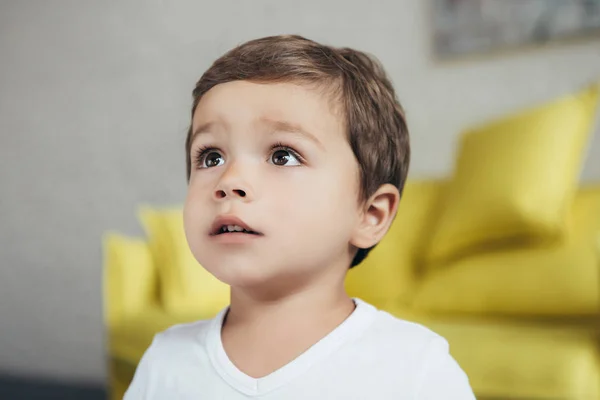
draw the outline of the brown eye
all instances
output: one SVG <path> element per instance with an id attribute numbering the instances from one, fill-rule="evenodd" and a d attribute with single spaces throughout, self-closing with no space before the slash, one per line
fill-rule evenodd
<path id="1" fill-rule="evenodd" d="M 201 161 L 200 166 L 202 168 L 208 168 L 215 167 L 221 165 L 224 161 L 222 155 L 217 152 L 212 151 L 206 154 Z"/>
<path id="2" fill-rule="evenodd" d="M 275 165 L 280 166 L 296 166 L 301 165 L 301 163 L 296 155 L 289 150 L 283 149 L 276 149 L 272 154 L 270 158 L 270 162 Z"/>
<path id="3" fill-rule="evenodd" d="M 278 150 L 273 153 L 272 158 L 274 164 L 277 165 L 285 165 L 288 163 L 290 156 L 289 152 L 288 152 L 284 150 Z"/>

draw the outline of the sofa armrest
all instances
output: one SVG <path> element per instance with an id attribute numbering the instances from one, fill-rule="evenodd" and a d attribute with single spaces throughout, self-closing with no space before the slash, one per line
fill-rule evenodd
<path id="1" fill-rule="evenodd" d="M 123 319 L 136 314 L 152 305 L 158 304 L 158 294 L 157 285 L 158 281 L 151 253 L 147 243 L 143 239 L 129 237 L 116 233 L 108 232 L 103 237 L 103 304 L 105 324 L 111 329 Z"/>

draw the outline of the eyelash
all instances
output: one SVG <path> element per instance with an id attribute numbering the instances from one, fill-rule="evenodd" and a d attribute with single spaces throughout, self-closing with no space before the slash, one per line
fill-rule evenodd
<path id="1" fill-rule="evenodd" d="M 286 145 L 281 142 L 278 142 L 271 146 L 269 153 L 271 157 L 273 153 L 278 150 L 283 150 L 287 151 L 297 159 L 301 165 L 305 164 L 305 158 L 296 151 L 288 145 Z M 204 158 L 209 152 L 214 151 L 219 151 L 221 150 L 211 146 L 205 145 L 198 148 L 195 153 L 195 158 L 196 166 L 199 167 L 204 160 Z"/>
<path id="2" fill-rule="evenodd" d="M 200 168 L 200 166 L 204 160 L 203 159 L 205 155 L 214 150 L 219 150 L 214 147 L 206 145 L 204 145 L 200 147 L 195 151 L 195 158 L 194 158 L 196 165 L 197 168 Z"/>

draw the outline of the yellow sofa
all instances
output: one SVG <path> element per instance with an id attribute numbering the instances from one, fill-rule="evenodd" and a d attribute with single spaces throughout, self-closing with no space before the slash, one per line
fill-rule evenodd
<path id="1" fill-rule="evenodd" d="M 598 328 L 600 265 L 597 249 L 600 235 L 600 185 L 588 185 L 578 190 L 573 207 L 574 236 L 578 242 L 573 251 L 573 262 L 562 265 L 564 274 L 544 266 L 548 259 L 538 248 L 520 249 L 510 259 L 508 251 L 498 252 L 492 257 L 481 255 L 471 256 L 444 270 L 423 274 L 418 263 L 420 247 L 435 207 L 447 183 L 438 181 L 412 181 L 407 185 L 398 215 L 390 232 L 363 264 L 350 271 L 347 281 L 347 289 L 351 295 L 360 297 L 399 317 L 423 323 L 449 340 L 452 353 L 467 373 L 478 396 L 500 398 L 592 400 L 600 398 L 598 390 L 600 375 Z M 176 323 L 212 317 L 219 307 L 202 312 L 175 313 L 165 311 L 161 305 L 158 273 L 147 241 L 112 233 L 105 236 L 105 315 L 108 333 L 109 368 L 112 399 L 121 399 L 133 375 L 136 365 L 154 334 Z M 507 302 L 506 307 L 515 311 L 512 315 L 498 307 L 502 294 L 487 290 L 475 294 L 463 293 L 477 285 L 477 280 L 488 286 L 490 280 L 496 281 Z M 486 271 L 494 271 L 503 257 L 514 262 L 503 266 L 505 274 L 494 272 L 489 280 Z M 529 265 L 531 272 L 518 271 L 520 259 L 535 262 L 537 254 L 541 263 Z M 478 269 L 483 272 L 453 290 L 453 283 L 477 273 Z M 433 290 L 444 299 L 440 303 L 426 297 Z M 539 314 L 532 311 L 536 304 L 541 305 Z M 594 257 L 586 258 L 585 252 L 589 250 Z M 547 303 L 557 307 L 553 314 Z M 556 252 L 555 247 L 548 247 L 547 252 Z M 544 274 L 553 274 L 546 280 Z"/>
<path id="2" fill-rule="evenodd" d="M 462 137 L 454 175 L 446 180 L 409 180 L 395 220 L 384 239 L 361 264 L 349 272 L 346 282 L 347 292 L 397 316 L 424 324 L 449 340 L 451 352 L 468 375 L 478 398 L 592 400 L 600 397 L 600 184 L 578 185 L 578 175 L 597 103 L 597 86 L 467 130 Z M 148 238 L 130 238 L 113 232 L 104 236 L 104 294 L 111 398 L 120 400 L 134 373 L 138 361 L 156 333 L 176 323 L 213 317 L 228 301 L 228 287 L 207 273 L 191 256 L 184 237 L 181 210 L 177 207 L 164 210 L 142 207 L 138 213 Z"/>

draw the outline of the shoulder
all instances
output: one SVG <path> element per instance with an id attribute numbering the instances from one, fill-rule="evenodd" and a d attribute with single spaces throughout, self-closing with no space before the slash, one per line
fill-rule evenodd
<path id="1" fill-rule="evenodd" d="M 398 318 L 385 311 L 379 310 L 375 310 L 375 316 L 372 324 L 367 332 L 368 337 L 379 343 L 383 344 L 388 348 L 399 350 L 414 351 L 421 352 L 433 345 L 438 346 L 447 346 L 446 340 L 441 336 L 423 325 Z"/>
<path id="2" fill-rule="evenodd" d="M 436 399 L 440 398 L 455 399 L 474 399 L 467 376 L 451 355 L 448 342 L 445 338 L 423 325 L 398 318 L 384 311 L 374 310 L 374 318 L 372 324 L 359 341 L 357 351 L 372 353 L 382 370 L 382 375 L 391 374 L 395 377 L 402 376 L 410 379 L 406 384 L 412 386 L 415 393 L 419 393 L 418 399 Z"/>
<path id="3" fill-rule="evenodd" d="M 213 318 L 209 320 L 200 320 L 188 323 L 183 323 L 174 325 L 159 333 L 155 336 L 160 337 L 164 341 L 178 341 L 183 340 L 196 339 L 209 331 L 210 327 L 214 322 Z"/>
<path id="4" fill-rule="evenodd" d="M 200 320 L 193 322 L 174 325 L 160 332 L 155 335 L 151 344 L 147 350 L 144 356 L 151 364 L 166 366 L 172 363 L 179 363 L 188 358 L 193 354 L 199 354 L 195 349 L 201 350 L 206 347 L 206 343 L 214 320 Z"/>
<path id="5" fill-rule="evenodd" d="M 447 349 L 448 345 L 445 339 L 423 325 L 398 318 L 359 299 L 355 299 L 363 314 L 367 314 L 369 318 L 369 323 L 351 347 L 356 351 L 372 354 L 380 360 L 386 360 L 398 366 L 407 368 L 407 372 L 414 373 L 415 368 L 422 364 L 423 360 L 432 349 Z"/>
<path id="6" fill-rule="evenodd" d="M 155 349 L 167 348 L 171 350 L 181 347 L 188 348 L 192 344 L 201 345 L 205 343 L 208 334 L 214 321 L 215 320 L 201 320 L 193 322 L 178 324 L 172 326 L 163 331 L 160 332 L 155 335 L 152 346 Z"/>
<path id="7" fill-rule="evenodd" d="M 171 398 L 164 393 L 165 388 L 179 387 L 184 384 L 190 376 L 194 376 L 197 381 L 208 364 L 205 348 L 207 339 L 215 320 L 203 320 L 195 322 L 175 325 L 155 335 L 151 344 L 142 357 L 138 364 L 132 381 L 125 395 L 124 400 L 155 398 Z"/>

